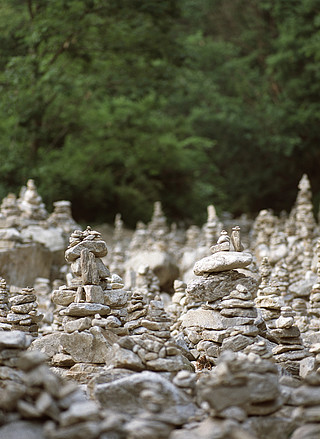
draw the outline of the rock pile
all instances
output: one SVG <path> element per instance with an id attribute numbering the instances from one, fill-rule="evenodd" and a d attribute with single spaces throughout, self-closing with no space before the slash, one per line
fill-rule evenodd
<path id="1" fill-rule="evenodd" d="M 213 362 L 220 354 L 221 350 L 230 349 L 237 351 L 252 343 L 259 330 L 254 324 L 257 313 L 252 299 L 257 288 L 256 280 L 234 270 L 249 265 L 252 259 L 251 254 L 238 251 L 230 251 L 230 238 L 223 230 L 216 246 L 211 247 L 212 255 L 195 263 L 194 271 L 198 278 L 188 283 L 184 305 L 184 309 L 178 321 L 181 325 L 174 325 L 174 329 L 182 331 L 192 353 L 196 359 L 203 355 Z M 234 245 L 240 249 L 241 245 L 238 236 L 238 244 L 233 236 Z"/>
<path id="2" fill-rule="evenodd" d="M 43 316 L 37 309 L 38 307 L 36 300 L 37 299 L 35 293 L 34 288 L 27 288 L 29 287 L 21 289 L 22 290 L 17 292 L 9 298 L 10 305 L 10 311 L 7 315 L 7 321 L 12 325 L 12 329 L 22 331 L 28 333 L 34 337 L 37 337 L 38 333 L 38 323 L 42 320 Z"/>
<path id="3" fill-rule="evenodd" d="M 18 201 L 18 205 L 21 212 L 22 219 L 27 221 L 34 221 L 45 220 L 48 216 L 46 209 L 41 197 L 37 191 L 35 183 L 33 179 L 28 179 L 26 187 L 21 188 L 20 195 Z"/>

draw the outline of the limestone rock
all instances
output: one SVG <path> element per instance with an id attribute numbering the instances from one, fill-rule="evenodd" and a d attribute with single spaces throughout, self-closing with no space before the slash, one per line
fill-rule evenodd
<path id="1" fill-rule="evenodd" d="M 252 256 L 250 253 L 242 252 L 234 252 L 231 251 L 227 252 L 217 252 L 210 256 L 204 258 L 199 261 L 197 261 L 194 267 L 194 273 L 199 276 L 209 273 L 220 272 L 234 269 L 239 268 L 243 268 L 249 265 L 252 261 Z"/>
<path id="2" fill-rule="evenodd" d="M 237 285 L 241 285 L 248 291 L 252 293 L 256 291 L 258 285 L 255 279 L 247 276 L 234 270 L 227 272 L 216 273 L 205 277 L 197 277 L 189 282 L 186 291 L 188 297 L 192 300 L 196 301 L 211 302 L 228 295 L 230 291 L 235 290 Z"/>
<path id="3" fill-rule="evenodd" d="M 107 247 L 105 242 L 101 240 L 93 240 L 91 241 L 82 241 L 75 245 L 67 249 L 65 253 L 65 257 L 68 262 L 72 262 L 79 258 L 81 254 L 81 251 L 86 249 L 87 250 L 94 254 L 97 258 L 100 258 L 106 256 L 108 251 Z"/>

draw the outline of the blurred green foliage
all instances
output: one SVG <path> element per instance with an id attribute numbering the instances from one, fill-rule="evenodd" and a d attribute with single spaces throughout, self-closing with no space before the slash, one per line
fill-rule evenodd
<path id="1" fill-rule="evenodd" d="M 318 0 L 180 0 L 42 0 L 2 0 L 0 7 L 0 198 L 10 191 L 17 193 L 28 178 L 34 178 L 41 194 L 49 209 L 52 202 L 59 199 L 72 200 L 74 216 L 79 220 L 112 222 L 116 212 L 121 212 L 126 223 L 132 227 L 138 219 L 150 219 L 154 200 L 162 200 L 165 211 L 171 220 L 204 221 L 207 205 L 213 203 L 219 211 L 226 210 L 236 214 L 244 212 L 255 214 L 261 208 L 290 209 L 295 199 L 298 181 L 305 172 L 309 175 L 317 203 L 320 197 L 319 167 L 320 163 L 320 10 Z"/>

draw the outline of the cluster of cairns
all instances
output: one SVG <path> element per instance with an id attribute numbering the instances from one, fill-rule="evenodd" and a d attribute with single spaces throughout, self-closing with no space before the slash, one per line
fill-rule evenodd
<path id="1" fill-rule="evenodd" d="M 114 234 L 109 249 L 101 233 L 88 227 L 83 230 L 73 221 L 69 202 L 57 202 L 53 213 L 48 215 L 32 179 L 17 198 L 11 194 L 2 201 L 0 221 L 0 246 L 5 252 L 33 242 L 32 233 L 42 238 L 59 229 L 67 239 L 59 277 L 47 277 L 37 272 L 31 285 L 18 285 L 7 279 L 0 260 L 0 418 L 0 438 L 53 439 L 213 439 L 318 439 L 320 435 L 320 249 L 319 226 L 313 215 L 311 187 L 305 174 L 299 183 L 297 199 L 291 212 L 277 217 L 269 210 L 262 210 L 252 223 L 245 216 L 234 222 L 229 218 L 219 219 L 213 205 L 208 207 L 208 219 L 202 228 L 194 226 L 183 232 L 175 225 L 169 227 L 160 202 L 156 202 L 151 222 L 146 225 L 140 222 L 131 237 L 126 234 L 120 213 L 116 216 Z"/>

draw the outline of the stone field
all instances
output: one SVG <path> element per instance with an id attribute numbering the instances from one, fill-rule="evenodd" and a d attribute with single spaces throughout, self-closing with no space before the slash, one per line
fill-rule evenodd
<path id="1" fill-rule="evenodd" d="M 277 216 L 269 209 L 262 210 L 253 221 L 244 215 L 237 219 L 219 218 L 213 205 L 208 206 L 207 222 L 201 227 L 192 225 L 186 231 L 168 223 L 159 201 L 155 203 L 153 216 L 148 224 L 139 222 L 133 234 L 126 231 L 120 214 L 116 215 L 114 227 L 106 242 L 103 231 L 89 226 L 82 228 L 72 218 L 70 201 L 56 201 L 51 215 L 47 212 L 33 180 L 29 180 L 18 196 L 10 194 L 2 200 L 0 214 L 0 439 L 320 439 L 320 225 L 313 212 L 312 193 L 308 178 L 305 174 L 299 183 L 296 201 L 290 213 Z"/>

